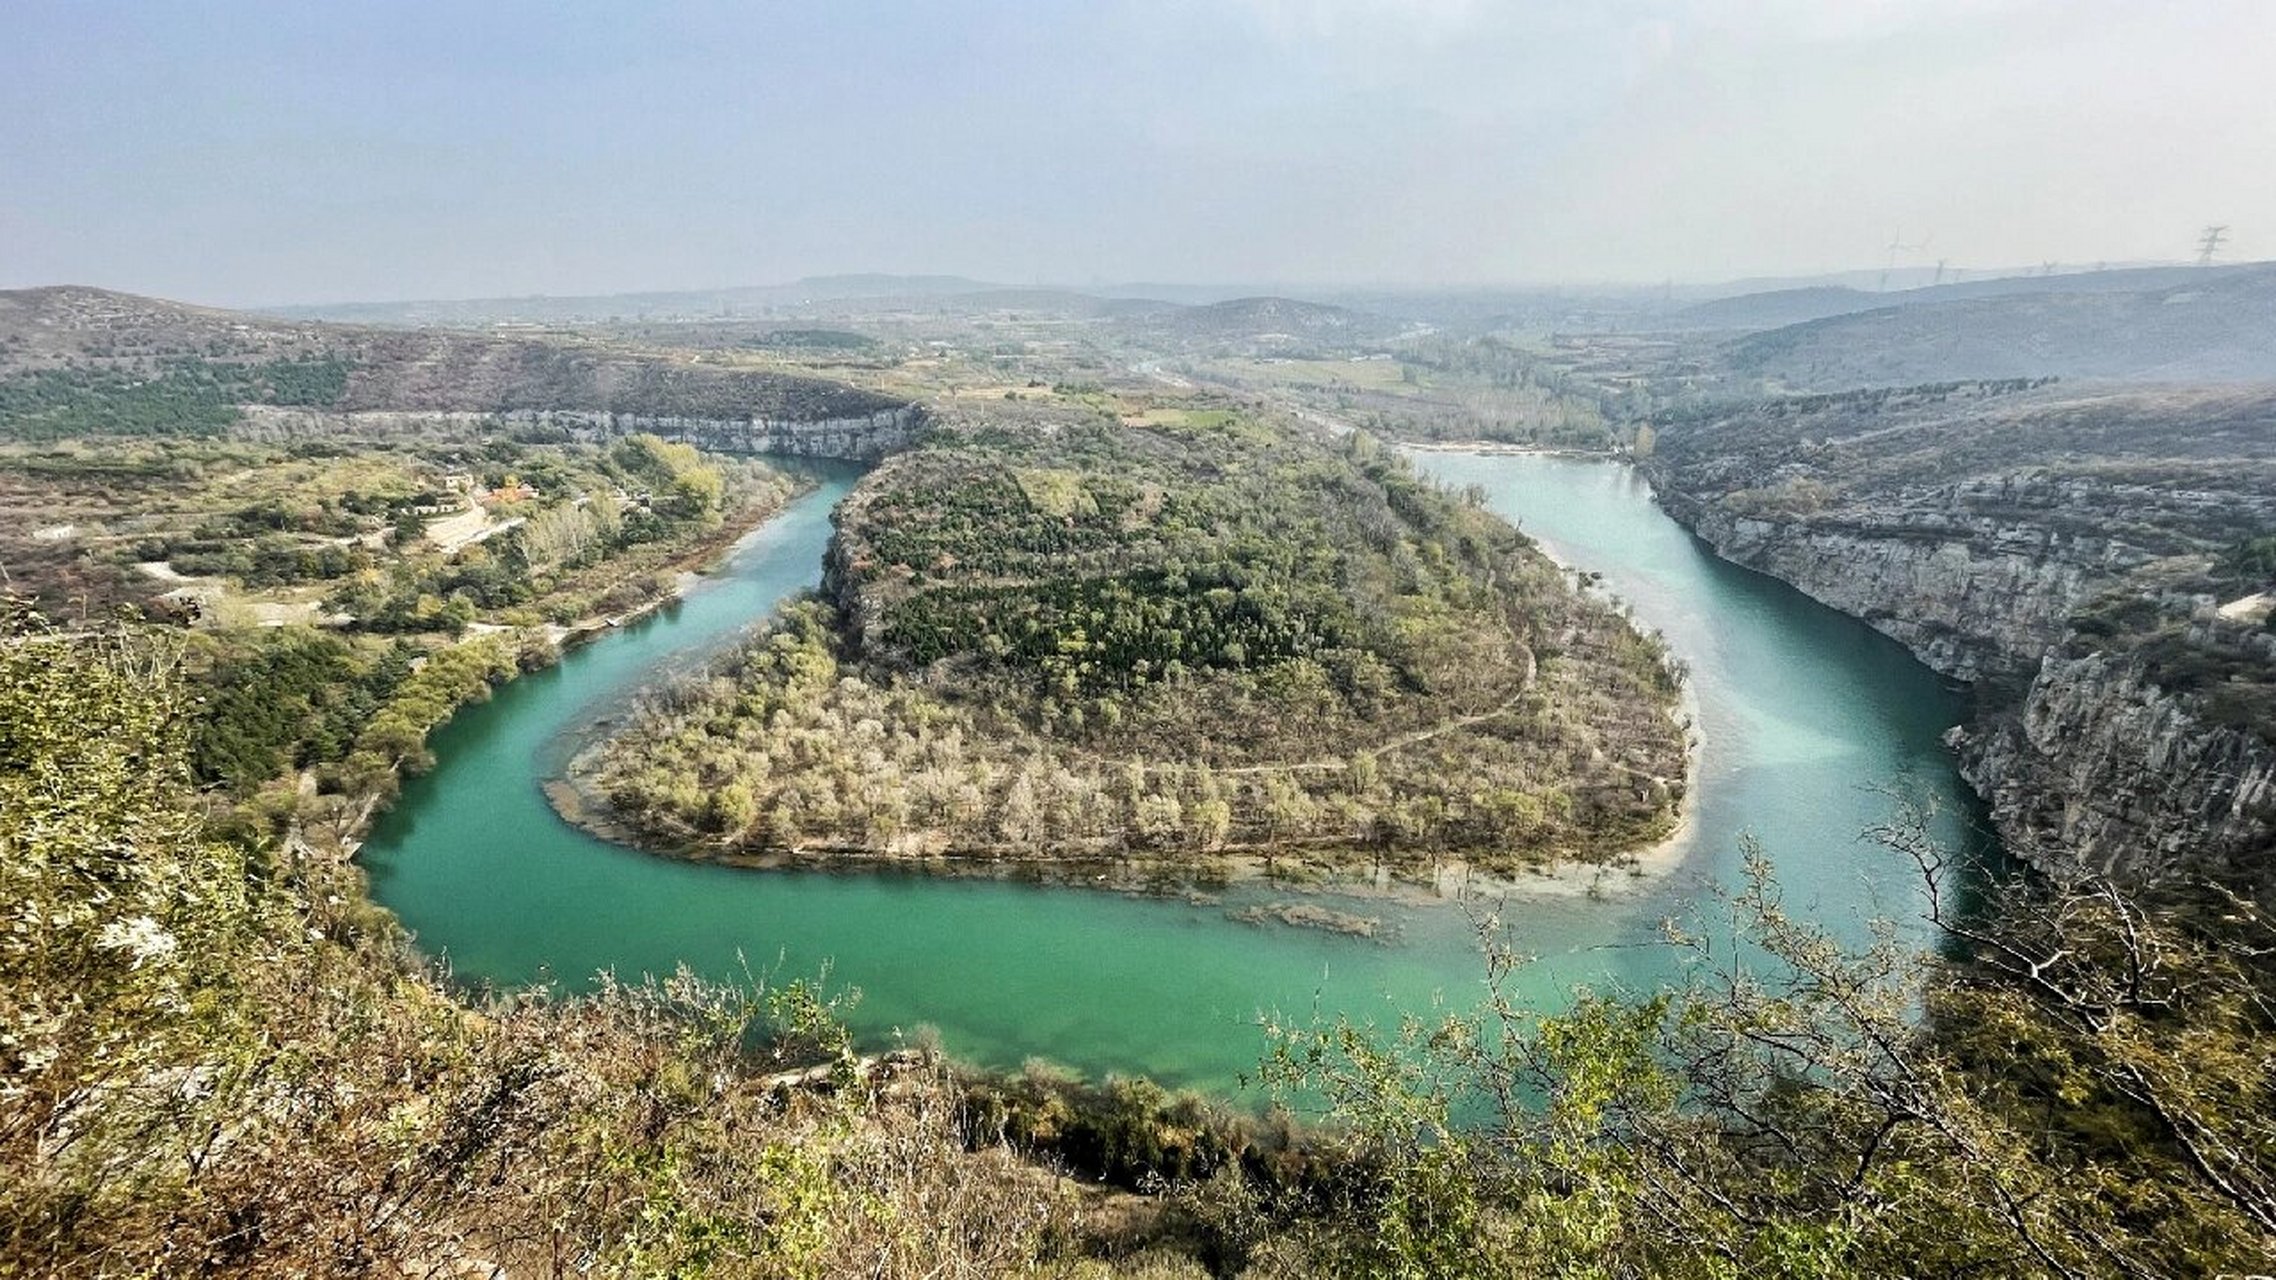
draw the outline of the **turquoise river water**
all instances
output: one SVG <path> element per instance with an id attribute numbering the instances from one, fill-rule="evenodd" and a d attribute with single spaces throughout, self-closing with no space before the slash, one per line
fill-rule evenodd
<path id="1" fill-rule="evenodd" d="M 723 977 L 751 970 L 809 977 L 829 963 L 833 984 L 862 990 L 851 1021 L 863 1042 L 880 1047 L 929 1023 L 953 1055 L 993 1067 L 1041 1056 L 1091 1074 L 1145 1073 L 1165 1082 L 1228 1093 L 1263 1050 L 1259 1014 L 1348 1014 L 1389 1024 L 1401 1013 L 1477 997 L 1484 972 L 1466 915 L 1445 903 L 1335 903 L 1391 921 L 1394 943 L 1228 920 L 1229 908 L 1287 892 L 1241 887 L 1214 904 L 994 881 L 891 874 L 748 870 L 675 861 L 619 847 L 564 824 L 540 792 L 595 722 L 635 691 L 726 647 L 784 597 L 817 582 L 831 509 L 852 481 L 837 474 L 757 533 L 673 608 L 569 652 L 555 669 L 517 680 L 434 735 L 435 770 L 410 782 L 362 851 L 374 892 L 461 981 L 506 985 L 668 972 L 681 963 Z M 1677 957 L 1654 942 L 1656 922 L 1712 884 L 1735 881 L 1742 835 L 1753 834 L 1775 860 L 1790 905 L 1856 934 L 1871 917 L 1913 920 L 1920 907 L 1913 874 L 1859 833 L 1890 813 L 1892 785 L 1964 815 L 1972 811 L 1938 738 L 1961 714 L 1960 696 L 1890 640 L 1775 581 L 1719 560 L 1651 504 L 1645 482 L 1618 464 L 1556 457 L 1417 454 L 1418 465 L 1452 484 L 1483 484 L 1490 502 L 1568 564 L 1591 569 L 1689 664 L 1703 736 L 1693 838 L 1676 870 L 1612 895 L 1518 897 L 1501 911 L 1520 947 L 1540 958 L 1519 972 L 1519 994 L 1549 1007 L 1579 985 L 1648 987 L 1672 973 Z"/>

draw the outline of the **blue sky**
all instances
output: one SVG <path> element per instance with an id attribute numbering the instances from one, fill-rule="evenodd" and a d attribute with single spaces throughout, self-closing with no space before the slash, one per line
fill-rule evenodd
<path id="1" fill-rule="evenodd" d="M 1914 261 L 1978 266 L 2180 257 L 2202 223 L 2232 223 L 2237 255 L 2276 257 L 2276 5 L 2252 0 L 1514 0 L 1095 0 L 1091 3 L 829 0 L 806 3 L 145 3 L 9 0 L 0 5 L 0 286 L 79 281 L 222 304 L 703 287 L 857 270 L 960 273 L 1014 282 L 1484 283 L 1691 280 L 1878 265 L 1899 228 Z"/>

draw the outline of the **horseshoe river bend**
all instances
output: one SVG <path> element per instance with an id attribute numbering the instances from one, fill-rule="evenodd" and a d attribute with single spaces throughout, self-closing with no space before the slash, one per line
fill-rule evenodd
<path id="1" fill-rule="evenodd" d="M 1384 919 L 1385 940 L 1231 919 L 1245 905 L 1290 899 L 1288 888 L 1238 883 L 1209 898 L 1138 896 L 993 879 L 898 873 L 747 869 L 674 860 L 618 846 L 563 822 L 542 792 L 600 720 L 638 691 L 731 645 L 783 599 L 818 582 L 833 507 L 854 481 L 836 472 L 751 536 L 674 606 L 566 652 L 557 667 L 513 681 L 436 732 L 434 770 L 409 782 L 361 851 L 374 895 L 465 983 L 581 985 L 597 973 L 669 973 L 681 963 L 722 978 L 751 971 L 810 977 L 829 965 L 831 986 L 861 989 L 849 1018 L 859 1042 L 879 1048 L 929 1025 L 954 1057 L 1005 1068 L 1037 1056 L 1094 1076 L 1119 1072 L 1228 1095 L 1265 1050 L 1260 1014 L 1350 1016 L 1391 1025 L 1401 1013 L 1478 997 L 1486 973 L 1468 915 L 1453 904 L 1392 896 L 1329 904 Z M 1497 908 L 1517 947 L 1537 958 L 1514 974 L 1514 995 L 1553 1008 L 1576 986 L 1649 988 L 1675 973 L 1676 954 L 1656 942 L 1658 921 L 1740 874 L 1742 838 L 1752 835 L 1774 861 L 1790 908 L 1860 937 L 1870 919 L 1917 920 L 1918 873 L 1861 834 L 1893 811 L 1892 788 L 1940 807 L 1953 838 L 1974 808 L 1939 739 L 1963 714 L 1962 696 L 1889 639 L 1771 579 L 1720 560 L 1652 504 L 1646 482 L 1620 463 L 1546 456 L 1419 453 L 1417 465 L 1449 484 L 1483 486 L 1491 508 L 1516 522 L 1568 566 L 1591 570 L 1688 664 L 1701 738 L 1690 830 L 1671 867 L 1640 879 L 1616 871 L 1604 893 L 1519 889 Z"/>

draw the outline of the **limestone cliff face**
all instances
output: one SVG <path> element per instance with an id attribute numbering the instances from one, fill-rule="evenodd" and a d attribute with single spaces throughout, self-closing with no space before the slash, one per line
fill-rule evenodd
<path id="1" fill-rule="evenodd" d="M 1840 516 L 1782 517 L 1734 512 L 1727 504 L 1686 494 L 1661 474 L 1654 477 L 1661 505 L 1727 559 L 1770 574 L 1898 639 L 1933 669 L 1966 681 L 2027 672 L 2041 653 L 2062 637 L 2076 606 L 2145 556 L 2107 538 L 2063 532 L 2031 522 L 1981 513 L 1957 494 L 1930 510 L 1845 511 Z M 2005 486 L 2004 499 L 2018 502 L 2035 486 L 2023 481 Z M 2029 493 L 2032 503 L 2061 504 L 2064 494 Z"/>
<path id="2" fill-rule="evenodd" d="M 659 416 L 584 410 L 515 410 L 493 413 L 454 411 L 378 410 L 342 412 L 249 405 L 235 434 L 257 439 L 278 440 L 341 434 L 376 435 L 530 429 L 558 431 L 581 441 L 602 441 L 645 432 L 719 452 L 872 462 L 913 442 L 926 426 L 923 409 L 911 405 L 854 416 L 807 420 Z"/>
<path id="3" fill-rule="evenodd" d="M 2276 525 L 2276 400 L 2266 392 L 2068 395 L 2033 386 L 2020 395 L 1983 387 L 1829 397 L 1676 424 L 1659 432 L 1660 452 L 1643 464 L 1662 506 L 1724 557 L 1775 576 L 1896 638 L 1934 669 L 1978 686 L 1978 722 L 1951 735 L 1964 776 L 1986 800 L 2008 848 L 2042 867 L 2081 866 L 2146 878 L 2210 874 L 2257 886 L 2276 882 L 2276 730 L 2211 712 L 2222 685 L 2177 693 L 2137 650 L 2073 629 L 2082 608 L 2113 592 L 2154 595 L 2205 571 L 2223 547 Z M 2229 626 L 2219 640 L 2253 680 L 2276 674 L 2276 638 Z M 2199 599 L 2202 626 L 2213 629 L 2209 601 Z"/>
<path id="4" fill-rule="evenodd" d="M 2019 707 L 2011 694 L 1988 693 L 1976 723 L 1951 735 L 1963 776 L 1986 801 L 2009 851 L 2041 867 L 2079 866 L 2142 879 L 2211 874 L 2239 884 L 2276 876 L 2276 749 L 2249 730 L 2208 724 L 2181 698 L 2144 679 L 2136 661 L 2121 655 L 2066 656 L 2059 650 L 2076 607 L 2149 557 L 2122 542 L 2057 533 L 2034 523 L 1892 512 L 1884 525 L 1850 514 L 1839 518 L 1742 515 L 1672 488 L 1663 475 L 1659 492 L 1662 506 L 1726 558 L 1770 574 L 1898 639 L 1932 668 L 1964 680 L 2024 689 Z M 2071 492 L 2074 511 L 2091 496 Z"/>
<path id="5" fill-rule="evenodd" d="M 2230 883 L 2265 883 L 2276 832 L 2276 752 L 2257 734 L 2240 727 L 2207 724 L 2182 700 L 2143 680 L 2133 662 L 2107 653 L 2074 658 L 2051 653 L 2044 659 L 2018 714 L 1999 715 L 1951 736 L 1966 778 L 1990 803 L 2011 851 L 2039 865 L 2077 864 L 2138 879 L 2209 875 Z"/>

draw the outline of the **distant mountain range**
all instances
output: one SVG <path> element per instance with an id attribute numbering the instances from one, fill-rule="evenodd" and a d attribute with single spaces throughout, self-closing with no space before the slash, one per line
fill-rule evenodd
<path id="1" fill-rule="evenodd" d="M 1822 276 L 1666 286 L 1595 284 L 1560 286 L 1371 287 L 1151 282 L 1081 285 L 1019 285 L 960 276 L 859 273 L 817 276 L 779 284 L 700 290 L 340 303 L 256 308 L 262 314 L 288 319 L 415 327 L 562 326 L 764 319 L 903 312 L 916 315 L 1027 311 L 1083 318 L 1127 317 L 1155 307 L 1211 305 L 1273 295 L 1473 333 L 1496 329 L 1694 331 L 1764 329 L 1888 306 L 2020 292 L 2134 290 L 2171 276 L 2175 283 L 2196 268 L 2161 266 L 2043 275 L 2017 271 L 1984 273 L 1964 283 L 1934 285 L 1935 273 L 1926 268 L 1830 273 Z M 1878 292 L 1871 284 L 1899 286 Z"/>
<path id="2" fill-rule="evenodd" d="M 385 329 L 485 329 L 502 338 L 515 330 L 619 323 L 745 323 L 798 318 L 851 322 L 999 317 L 1079 323 L 1135 348 L 1171 353 L 1285 354 L 1372 349 L 1427 327 L 1456 335 L 1494 331 L 1691 333 L 1718 355 L 1706 357 L 1742 378 L 1798 390 L 1830 390 L 1964 379 L 2050 376 L 2135 381 L 2276 381 L 2276 263 L 2208 267 L 2160 266 L 2004 277 L 1880 292 L 1823 282 L 1674 304 L 1667 293 L 1504 289 L 1328 292 L 1315 297 L 1221 296 L 1190 286 L 1161 286 L 1179 298 L 1140 296 L 1133 286 L 1087 290 L 1010 286 L 957 276 L 837 275 L 749 288 L 591 296 L 353 304 L 272 309 L 265 317 L 206 311 L 240 326 L 306 326 L 318 321 Z M 114 293 L 96 311 L 140 302 Z"/>
<path id="3" fill-rule="evenodd" d="M 259 308 L 260 313 L 282 318 L 399 326 L 480 326 L 517 323 L 568 325 L 640 320 L 698 320 L 748 317 L 854 298 L 936 298 L 1000 290 L 1006 286 L 954 276 L 929 275 L 848 274 L 807 278 L 785 284 L 686 291 L 658 291 L 612 294 L 335 303 Z"/>

